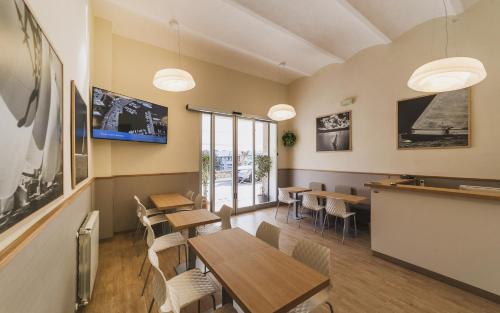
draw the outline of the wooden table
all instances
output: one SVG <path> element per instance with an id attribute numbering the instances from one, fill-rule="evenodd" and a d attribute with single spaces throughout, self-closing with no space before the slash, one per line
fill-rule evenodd
<path id="1" fill-rule="evenodd" d="M 188 243 L 223 286 L 223 304 L 230 303 L 234 299 L 245 312 L 259 313 L 280 312 L 287 312 L 329 285 L 329 278 L 319 273 L 282 252 L 238 228 L 228 229 L 213 234 L 189 239 Z"/>
<path id="2" fill-rule="evenodd" d="M 221 221 L 220 217 L 204 209 L 196 209 L 198 210 L 183 211 L 165 215 L 170 224 L 175 230 L 189 229 L 188 236 L 190 238 L 196 237 L 196 227 L 199 226 Z M 196 266 L 196 254 L 190 247 L 188 257 L 188 266 L 190 270 Z M 185 264 L 181 264 L 176 267 L 176 272 L 179 273 L 186 271 Z"/>
<path id="3" fill-rule="evenodd" d="M 302 187 L 285 187 L 284 190 L 292 194 L 294 199 L 297 200 L 298 200 L 298 194 L 301 193 L 311 191 L 311 189 Z M 294 218 L 298 220 L 298 219 L 302 218 L 299 216 L 298 207 L 298 202 L 295 202 L 294 205 Z"/>
<path id="4" fill-rule="evenodd" d="M 163 194 L 151 195 L 150 198 L 151 201 L 155 207 L 161 210 L 166 210 L 176 208 L 189 206 L 193 206 L 194 202 L 183 196 L 177 193 L 166 193 L 168 194 Z"/>
<path id="5" fill-rule="evenodd" d="M 347 203 L 354 204 L 359 204 L 369 199 L 367 197 L 341 193 L 336 192 L 324 191 L 308 191 L 307 194 L 313 195 L 322 198 L 332 198 L 340 200 L 342 200 Z"/>
<path id="6" fill-rule="evenodd" d="M 310 191 L 305 193 L 316 196 L 320 198 L 331 198 L 341 200 L 343 200 L 347 205 L 352 204 L 359 204 L 364 202 L 368 200 L 368 197 L 354 195 L 335 192 L 327 191 Z M 323 209 L 320 213 L 320 220 L 323 221 L 324 219 L 324 214 Z M 349 221 L 348 227 L 348 231 L 349 231 L 351 227 Z"/>

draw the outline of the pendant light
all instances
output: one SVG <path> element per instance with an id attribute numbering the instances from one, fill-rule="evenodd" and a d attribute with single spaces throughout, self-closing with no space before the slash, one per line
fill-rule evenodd
<path id="1" fill-rule="evenodd" d="M 155 75 L 153 80 L 153 84 L 156 88 L 167 91 L 172 92 L 180 92 L 189 90 L 195 87 L 195 82 L 192 76 L 189 72 L 179 68 L 166 68 L 158 71 Z M 176 27 L 177 37 L 179 67 L 181 64 L 181 56 L 180 33 L 179 26 L 178 22 L 174 18 L 169 23 L 171 27 Z"/>
<path id="2" fill-rule="evenodd" d="M 295 117 L 296 113 L 294 107 L 288 104 L 276 104 L 271 107 L 268 112 L 268 117 L 276 121 L 282 121 L 290 119 Z M 286 62 L 282 62 L 279 64 L 280 68 L 284 68 L 286 66 Z"/>
<path id="3" fill-rule="evenodd" d="M 408 87 L 414 90 L 424 92 L 443 92 L 456 90 L 466 88 L 477 84 L 486 78 L 487 74 L 482 62 L 476 59 L 468 57 L 448 57 L 448 13 L 446 0 L 443 0 L 445 12 L 445 29 L 446 33 L 445 58 L 432 61 L 421 66 L 414 71 L 408 82 Z"/>

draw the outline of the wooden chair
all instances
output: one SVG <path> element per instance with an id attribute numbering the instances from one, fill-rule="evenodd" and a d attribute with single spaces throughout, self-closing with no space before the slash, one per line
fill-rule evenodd
<path id="1" fill-rule="evenodd" d="M 352 212 L 348 212 L 345 202 L 341 200 L 331 198 L 327 198 L 326 211 L 325 217 L 323 222 L 322 233 L 322 237 L 323 235 L 325 223 L 329 215 L 335 216 L 335 231 L 336 229 L 336 219 L 339 217 L 343 219 L 344 223 L 343 231 L 342 244 L 344 243 L 345 235 L 347 228 L 347 222 L 348 218 L 353 217 L 354 221 L 355 233 L 357 236 L 356 213 Z"/>
<path id="2" fill-rule="evenodd" d="M 285 188 L 278 188 L 278 201 L 275 214 L 275 220 L 277 217 L 278 212 L 280 203 L 284 203 L 288 205 L 287 216 L 287 222 L 288 224 L 288 220 L 292 206 L 299 201 L 294 199 L 290 196 L 289 192 L 287 192 Z"/>
<path id="3" fill-rule="evenodd" d="M 150 313 L 155 301 L 159 308 L 158 313 L 180 312 L 180 309 L 194 302 L 198 302 L 198 312 L 200 312 L 200 301 L 203 297 L 208 296 L 212 297 L 213 307 L 215 311 L 216 305 L 214 294 L 218 291 L 215 283 L 209 277 L 204 275 L 199 269 L 193 269 L 176 276 L 167 281 L 162 271 L 160 270 L 158 257 L 154 249 L 148 249 L 148 257 L 153 269 L 153 298 L 149 306 L 148 313 Z"/>
<path id="4" fill-rule="evenodd" d="M 303 215 L 303 211 L 304 209 L 308 209 L 314 212 L 314 232 L 316 232 L 316 229 L 317 221 L 321 222 L 319 217 L 320 213 L 325 207 L 326 206 L 321 205 L 319 200 L 316 196 L 306 193 L 303 195 L 303 199 L 301 209 L 301 218 L 299 221 L 299 227 L 300 229 L 301 222 Z"/>
<path id="5" fill-rule="evenodd" d="M 262 222 L 261 222 L 256 232 L 256 237 L 262 240 L 277 249 L 279 249 L 280 228 L 264 221 Z"/>
<path id="6" fill-rule="evenodd" d="M 311 241 L 302 239 L 297 244 L 292 252 L 292 257 L 302 263 L 330 278 L 330 249 L 321 245 L 315 243 Z M 327 305 L 331 313 L 333 313 L 333 305 L 328 301 L 331 285 L 330 285 L 301 304 L 289 312 L 298 313 L 302 313 L 317 312 L 319 307 L 325 304 Z"/>

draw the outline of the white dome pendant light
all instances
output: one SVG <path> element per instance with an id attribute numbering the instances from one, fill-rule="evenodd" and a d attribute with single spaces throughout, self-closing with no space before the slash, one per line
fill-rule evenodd
<path id="1" fill-rule="evenodd" d="M 184 70 L 177 68 L 166 68 L 158 71 L 155 75 L 153 80 L 153 84 L 156 88 L 167 91 L 172 92 L 181 92 L 189 90 L 195 87 L 196 84 L 191 74 Z M 174 18 L 169 23 L 171 27 L 176 27 L 177 35 L 179 66 L 181 63 L 181 56 L 180 33 L 179 26 L 178 22 Z"/>
<path id="2" fill-rule="evenodd" d="M 446 33 L 445 58 L 436 60 L 425 64 L 416 69 L 413 73 L 408 82 L 408 87 L 414 90 L 424 92 L 446 92 L 466 88 L 477 84 L 486 78 L 487 74 L 482 62 L 476 59 L 468 57 L 448 57 L 448 13 L 446 0 L 443 1 L 445 12 L 445 29 Z"/>
<path id="3" fill-rule="evenodd" d="M 278 121 L 282 121 L 294 118 L 296 114 L 294 107 L 288 104 L 276 104 L 271 107 L 268 112 L 268 117 L 273 120 Z M 279 63 L 280 68 L 284 68 L 287 64 L 284 62 Z"/>

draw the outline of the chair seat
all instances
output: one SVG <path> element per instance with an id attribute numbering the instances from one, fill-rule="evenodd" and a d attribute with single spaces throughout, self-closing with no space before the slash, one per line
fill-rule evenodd
<path id="1" fill-rule="evenodd" d="M 156 252 L 158 252 L 163 251 L 172 247 L 174 247 L 187 244 L 187 240 L 184 238 L 180 232 L 175 232 L 155 238 L 153 245 L 150 247 Z"/>
<path id="2" fill-rule="evenodd" d="M 202 235 L 201 236 L 212 234 L 222 230 L 222 228 L 221 224 L 210 224 L 208 225 L 207 225 L 200 227 L 197 228 L 198 235 Z"/>
<path id="3" fill-rule="evenodd" d="M 155 215 L 148 217 L 149 221 L 150 221 L 151 225 L 155 225 L 161 223 L 167 222 L 168 220 L 166 218 L 165 214 L 160 214 L 162 215 Z"/>
<path id="4" fill-rule="evenodd" d="M 227 304 L 215 310 L 214 313 L 236 313 L 238 312 L 231 304 Z"/>
<path id="5" fill-rule="evenodd" d="M 282 201 L 280 200 L 279 202 L 287 204 L 293 204 L 297 202 L 300 202 L 300 200 L 290 199 L 292 200 Z"/>
<path id="6" fill-rule="evenodd" d="M 207 276 L 203 274 L 200 270 L 196 268 L 175 276 L 166 283 L 168 288 L 177 295 L 177 299 L 180 309 L 206 296 L 216 293 L 217 287 L 215 283 Z M 172 307 L 170 302 L 168 299 L 160 308 L 161 312 L 172 312 Z"/>
<path id="7" fill-rule="evenodd" d="M 304 209 L 307 209 L 315 211 L 319 211 L 326 208 L 324 207 L 326 206 L 321 206 L 320 205 L 313 207 L 309 207 L 303 206 Z"/>
<path id="8" fill-rule="evenodd" d="M 155 208 L 150 208 L 152 209 L 146 209 L 146 213 L 148 217 L 154 215 L 163 214 L 163 211 L 160 210 Z"/>
<path id="9" fill-rule="evenodd" d="M 306 313 L 319 311 L 320 312 L 322 311 L 317 309 L 328 300 L 329 295 L 329 288 L 328 288 L 321 291 L 302 303 L 290 311 L 288 312 L 293 313 Z"/>

